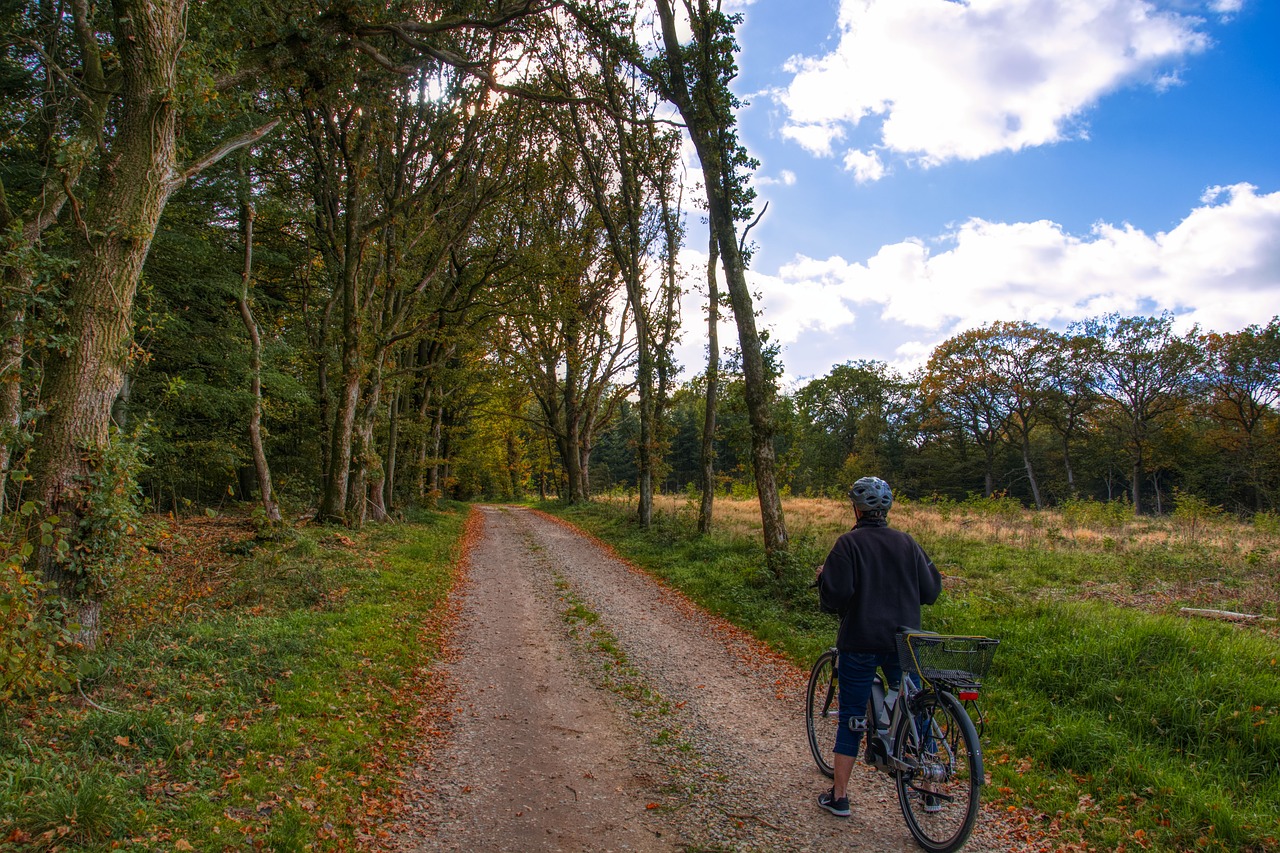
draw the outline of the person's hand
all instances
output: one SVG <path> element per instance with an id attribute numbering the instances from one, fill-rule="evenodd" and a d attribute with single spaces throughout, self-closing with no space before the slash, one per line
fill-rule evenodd
<path id="1" fill-rule="evenodd" d="M 825 565 L 820 564 L 815 567 L 815 573 L 814 577 L 815 583 L 818 581 L 821 575 Z"/>

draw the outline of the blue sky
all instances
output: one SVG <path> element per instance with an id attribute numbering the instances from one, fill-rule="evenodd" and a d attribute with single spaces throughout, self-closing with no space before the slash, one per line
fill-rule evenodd
<path id="1" fill-rule="evenodd" d="M 757 248 L 750 275 L 765 325 L 782 345 L 787 379 L 801 382 L 851 359 L 878 358 L 906 371 L 923 362 L 936 344 L 959 331 L 997 320 L 1026 320 L 1053 328 L 1113 310 L 1132 315 L 1174 311 L 1182 326 L 1229 332 L 1280 314 L 1280 21 L 1280 2 L 1261 0 L 755 0 L 741 3 L 739 94 L 750 103 L 739 115 L 741 138 L 761 164 L 754 181 L 769 210 L 750 235 Z M 701 368 L 705 338 L 699 294 L 684 300 L 685 341 L 679 354 L 690 375 Z M 705 253 L 696 215 L 683 261 L 692 281 L 701 279 Z"/>

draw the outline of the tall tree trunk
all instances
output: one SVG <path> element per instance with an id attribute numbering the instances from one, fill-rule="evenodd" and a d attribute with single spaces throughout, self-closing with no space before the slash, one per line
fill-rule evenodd
<path id="1" fill-rule="evenodd" d="M 261 386 L 262 352 L 260 332 L 250 305 L 249 296 L 252 277 L 254 209 L 249 197 L 248 176 L 242 161 L 240 165 L 242 239 L 244 251 L 241 288 L 237 298 L 237 305 L 250 340 L 251 350 L 251 383 L 252 405 L 248 427 L 252 456 L 264 512 L 268 521 L 278 523 L 281 519 L 280 510 L 274 499 L 271 473 L 266 457 L 261 428 L 262 408 L 262 390 Z"/>
<path id="2" fill-rule="evenodd" d="M 23 342 L 24 338 L 25 310 L 21 303 L 27 290 L 11 290 L 8 297 L 13 300 L 13 307 L 6 306 L 3 343 L 0 347 L 0 518 L 6 510 L 8 478 L 14 460 L 15 450 L 20 442 L 21 430 Z"/>
<path id="3" fill-rule="evenodd" d="M 1068 493 L 1074 497 L 1076 494 L 1076 487 L 1073 468 L 1071 463 L 1070 444 L 1068 437 L 1065 433 L 1063 439 L 1064 464 L 1068 488 Z"/>
<path id="4" fill-rule="evenodd" d="M 639 278 L 639 270 L 635 269 L 627 281 L 628 296 L 632 303 L 636 326 L 638 357 L 637 381 L 640 411 L 640 427 L 638 456 L 639 468 L 638 472 L 639 486 L 638 520 L 642 528 L 649 529 L 652 525 L 654 477 L 654 405 L 653 396 L 654 368 L 649 328 L 643 294 L 643 283 Z"/>
<path id="5" fill-rule="evenodd" d="M 752 438 L 752 462 L 759 497 L 765 550 L 772 571 L 779 576 L 789 544 L 776 474 L 776 457 L 772 411 L 774 388 L 764 360 L 762 344 L 755 322 L 754 307 L 736 231 L 733 195 L 741 184 L 732 161 L 736 139 L 732 129 L 734 122 L 726 93 L 711 90 L 719 70 L 703 67 L 696 92 L 690 89 L 683 68 L 684 51 L 678 39 L 675 17 L 670 0 L 657 0 L 670 82 L 667 90 L 684 119 L 701 164 L 708 201 L 710 224 L 718 242 L 730 300 L 738 331 L 744 373 L 745 397 Z M 698 47 L 706 53 L 717 49 L 708 40 L 722 38 L 723 32 L 702 32 Z M 699 3 L 704 28 L 711 25 L 706 2 Z"/>
<path id="6" fill-rule="evenodd" d="M 1028 435 L 1024 432 L 1022 436 L 1021 447 L 1024 465 L 1032 492 L 1035 505 L 1038 510 L 1043 509 L 1043 502 L 1031 459 L 1031 450 Z"/>
<path id="7" fill-rule="evenodd" d="M 566 400 L 565 413 L 565 433 L 562 445 L 562 459 L 567 479 L 567 499 L 569 503 L 577 503 L 583 500 L 580 430 L 576 404 L 571 400 L 573 396 L 571 383 L 567 381 L 565 393 Z"/>
<path id="8" fill-rule="evenodd" d="M 590 464 L 592 448 L 589 442 L 583 441 L 580 447 L 580 460 L 579 467 L 581 486 L 581 495 L 583 500 L 590 500 L 592 493 L 590 479 Z"/>
<path id="9" fill-rule="evenodd" d="M 523 497 L 523 489 L 520 475 L 521 467 L 521 454 L 517 442 L 517 437 L 514 429 L 508 427 L 505 437 L 506 451 L 506 464 L 512 498 L 519 499 Z"/>
<path id="10" fill-rule="evenodd" d="M 709 236 L 709 256 L 707 268 L 708 296 L 708 356 L 706 374 L 705 411 L 701 447 L 702 494 L 699 515 L 698 530 L 705 536 L 711 532 L 716 485 L 715 472 L 715 441 L 719 368 L 718 326 L 719 318 L 719 294 L 716 269 L 719 261 L 718 245 L 714 233 Z"/>
<path id="11" fill-rule="evenodd" d="M 422 382 L 415 422 L 419 428 L 418 437 L 416 467 L 416 484 L 415 491 L 417 502 L 424 503 L 427 492 L 428 445 L 431 438 L 431 423 L 428 415 L 432 398 L 432 390 L 429 377 Z M 425 345 L 420 345 L 417 366 L 421 369 L 425 364 Z"/>
<path id="12" fill-rule="evenodd" d="M 382 377 L 382 359 L 385 355 L 381 354 L 375 359 L 364 404 L 360 411 L 353 437 L 353 450 L 350 470 L 346 512 L 348 523 L 358 527 L 368 520 L 379 522 L 387 520 L 387 516 L 381 495 L 385 474 L 381 458 L 377 451 L 375 439 L 375 431 L 377 416 L 381 403 Z"/>
<path id="13" fill-rule="evenodd" d="M 397 457 L 399 412 L 402 405 L 403 396 L 397 388 L 392 394 L 391 400 L 388 406 L 388 432 L 386 460 L 385 466 L 386 476 L 382 492 L 382 504 L 384 512 L 390 509 L 394 503 L 393 497 L 397 478 Z"/>
<path id="14" fill-rule="evenodd" d="M 362 312 L 358 292 L 364 248 L 363 219 L 364 189 L 361 177 L 368 152 L 371 118 L 363 113 L 359 120 L 358 139 L 355 150 L 349 157 L 350 168 L 343 202 L 345 213 L 342 243 L 341 296 L 342 333 L 341 340 L 342 384 L 334 418 L 328 468 L 319 515 L 322 521 L 342 523 L 347 505 L 355 426 L 360 398 Z"/>
<path id="15" fill-rule="evenodd" d="M 83 510 L 80 496 L 84 477 L 106 449 L 111 406 L 121 387 L 132 336 L 132 309 L 140 273 L 166 201 L 183 179 L 177 168 L 176 125 L 177 60 L 185 37 L 185 2 L 129 2 L 118 0 L 115 4 L 121 103 L 110 151 L 102 157 L 91 204 L 85 209 L 72 198 L 71 254 L 75 264 L 66 292 L 68 346 L 65 352 L 52 352 L 47 362 L 43 397 L 48 409 L 34 447 L 32 464 L 36 496 L 48 514 L 58 515 L 65 526 L 74 531 Z M 56 583 L 61 594 L 75 599 L 84 642 L 96 641 L 100 603 L 91 580 L 71 570 L 50 546 L 39 546 L 32 557 L 45 580 Z"/>
<path id="16" fill-rule="evenodd" d="M 428 471 L 427 492 L 427 507 L 435 507 L 442 494 L 442 483 L 440 474 L 441 466 L 441 453 L 443 442 L 443 428 L 444 410 L 442 405 L 437 405 L 434 410 L 434 415 L 432 420 L 430 438 L 430 455 Z"/>

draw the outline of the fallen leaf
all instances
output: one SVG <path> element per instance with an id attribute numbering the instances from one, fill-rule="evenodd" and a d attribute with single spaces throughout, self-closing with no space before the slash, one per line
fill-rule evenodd
<path id="1" fill-rule="evenodd" d="M 113 741 L 118 745 L 124 747 L 130 747 L 130 739 L 126 736 L 116 736 Z"/>
<path id="2" fill-rule="evenodd" d="M 192 851 L 194 848 L 189 842 L 184 839 L 180 839 L 174 843 L 174 849 L 180 851 Z"/>

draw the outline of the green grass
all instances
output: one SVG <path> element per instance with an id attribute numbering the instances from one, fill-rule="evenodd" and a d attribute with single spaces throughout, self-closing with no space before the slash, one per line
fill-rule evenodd
<path id="1" fill-rule="evenodd" d="M 1096 849 L 1114 849 L 1125 844 L 1157 850 L 1280 851 L 1280 642 L 1255 628 L 1180 618 L 1087 598 L 1086 592 L 1102 583 L 1140 590 L 1221 577 L 1201 547 L 1167 545 L 1123 554 L 1101 546 L 1045 549 L 1031 539 L 1026 546 L 934 532 L 920 539 L 952 581 L 938 604 L 925 610 L 925 627 L 943 632 L 986 634 L 1003 640 L 984 697 L 988 765 L 993 780 L 985 795 L 1006 804 L 1027 806 Z M 792 566 L 780 580 L 766 573 L 760 546 L 747 536 L 698 538 L 685 513 L 663 514 L 648 533 L 639 530 L 617 505 L 545 506 L 606 540 L 624 556 L 672 583 L 700 604 L 748 629 L 804 666 L 834 639 L 835 618 L 820 614 L 808 581 L 837 531 L 818 531 L 793 542 Z"/>
<path id="2" fill-rule="evenodd" d="M 327 528 L 303 528 L 292 542 L 267 545 L 236 566 L 219 599 L 204 602 L 204 616 L 144 627 L 81 659 L 81 688 L 91 704 L 72 694 L 0 710 L 0 849 L 237 850 L 258 846 L 278 851 L 349 848 L 385 814 L 398 768 L 411 752 L 415 735 L 406 701 L 423 685 L 413 677 L 439 657 L 438 620 L 453 580 L 452 564 L 466 512 L 456 510 L 422 516 L 415 524 L 376 527 L 343 541 Z"/>

